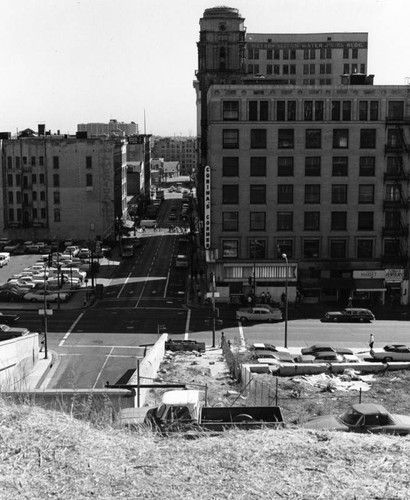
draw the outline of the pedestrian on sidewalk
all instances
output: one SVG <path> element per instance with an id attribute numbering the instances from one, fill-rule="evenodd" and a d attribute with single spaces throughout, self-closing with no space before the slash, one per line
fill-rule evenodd
<path id="1" fill-rule="evenodd" d="M 373 333 L 371 333 L 370 335 L 369 342 L 369 346 L 371 352 L 373 349 L 375 339 Z"/>
<path id="2" fill-rule="evenodd" d="M 223 348 L 225 344 L 226 341 L 224 332 L 222 330 L 221 335 L 221 348 Z"/>

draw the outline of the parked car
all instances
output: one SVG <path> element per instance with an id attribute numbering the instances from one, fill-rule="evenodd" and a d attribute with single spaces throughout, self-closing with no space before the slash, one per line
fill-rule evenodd
<path id="1" fill-rule="evenodd" d="M 66 247 L 64 253 L 69 255 L 72 257 L 76 257 L 78 254 L 80 250 L 78 246 L 72 245 L 70 245 Z"/>
<path id="2" fill-rule="evenodd" d="M 333 311 L 327 312 L 323 318 L 321 318 L 320 322 L 370 322 L 375 320 L 375 316 L 369 309 L 359 308 L 347 308 L 343 311 Z"/>
<path id="3" fill-rule="evenodd" d="M 5 324 L 0 324 L 0 340 L 3 335 L 12 336 L 20 336 L 29 334 L 31 332 L 26 328 L 21 328 L 11 327 Z"/>
<path id="4" fill-rule="evenodd" d="M 1 251 L 8 252 L 11 254 L 15 254 L 16 249 L 19 247 L 19 243 L 15 242 L 12 242 L 11 244 L 4 246 L 3 250 Z"/>
<path id="5" fill-rule="evenodd" d="M 325 415 L 313 418 L 301 426 L 307 429 L 322 429 L 349 432 L 406 435 L 410 434 L 410 416 L 389 413 L 387 409 L 381 405 L 370 403 L 353 404 L 349 409 L 340 415 L 336 416 L 332 415 Z"/>
<path id="6" fill-rule="evenodd" d="M 241 321 L 243 323 L 247 321 L 269 321 L 267 322 L 282 321 L 282 311 L 278 308 L 274 308 L 268 305 L 261 305 L 247 308 L 241 308 L 236 311 L 236 319 Z"/>
<path id="7" fill-rule="evenodd" d="M 334 352 L 320 352 L 315 355 L 313 362 L 316 363 L 331 363 L 329 364 L 338 363 L 357 363 L 361 360 L 354 355 L 344 355 Z"/>
<path id="8" fill-rule="evenodd" d="M 370 353 L 374 360 L 379 361 L 388 362 L 395 361 L 410 362 L 410 347 L 405 345 L 397 344 L 391 344 L 387 345 L 380 349 L 371 349 Z"/>
<path id="9" fill-rule="evenodd" d="M 253 350 L 252 353 L 252 358 L 256 360 L 265 359 L 275 359 L 280 362 L 287 363 L 293 363 L 294 359 L 288 350 L 284 351 L 280 351 L 258 350 Z"/>
<path id="10" fill-rule="evenodd" d="M 87 248 L 81 248 L 76 256 L 81 259 L 86 259 L 90 258 L 91 255 L 91 251 Z"/>
<path id="11" fill-rule="evenodd" d="M 23 300 L 23 298 L 26 292 L 22 294 L 14 289 L 0 289 L 0 302 L 6 302 L 10 301 L 10 302 Z"/>
<path id="12" fill-rule="evenodd" d="M 40 290 L 37 291 L 29 292 L 24 295 L 24 300 L 35 302 L 44 302 L 45 299 L 47 303 L 48 302 L 57 302 L 58 300 L 65 301 L 68 299 L 70 293 L 62 292 L 59 293 L 55 292 Z"/>
<path id="13" fill-rule="evenodd" d="M 317 343 L 317 344 L 307 347 L 301 349 L 302 356 L 303 355 L 315 355 L 315 353 L 324 352 L 335 352 L 339 354 L 343 354 L 353 355 L 353 351 L 351 349 L 338 347 L 333 347 L 329 344 L 325 343 Z"/>
<path id="14" fill-rule="evenodd" d="M 17 315 L 13 314 L 5 314 L 0 312 L 0 324 L 5 324 L 7 325 L 12 324 L 18 321 L 21 318 Z"/>

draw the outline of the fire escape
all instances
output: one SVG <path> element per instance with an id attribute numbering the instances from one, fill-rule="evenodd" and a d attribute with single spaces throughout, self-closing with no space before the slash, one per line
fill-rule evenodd
<path id="1" fill-rule="evenodd" d="M 384 200 L 383 204 L 384 224 L 382 232 L 383 244 L 382 264 L 387 265 L 406 265 L 408 260 L 408 240 L 409 232 L 408 215 L 409 207 L 408 186 L 410 178 L 409 166 L 410 149 L 404 131 L 405 127 L 410 127 L 410 118 L 400 114 L 396 117 L 386 119 L 387 139 L 385 147 L 386 168 L 384 174 Z"/>

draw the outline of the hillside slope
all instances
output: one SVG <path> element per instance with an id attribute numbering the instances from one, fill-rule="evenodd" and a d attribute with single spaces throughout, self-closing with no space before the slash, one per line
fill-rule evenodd
<path id="1" fill-rule="evenodd" d="M 360 436 L 349 434 L 295 430 L 232 431 L 219 437 L 205 437 L 190 441 L 177 437 L 171 439 L 161 438 L 148 432 L 135 432 L 114 428 L 109 425 L 97 428 L 86 422 L 77 421 L 64 414 L 26 405 L 15 405 L 2 400 L 0 404 L 1 432 L 0 458 L 1 462 L 0 498 L 10 500 L 26 498 L 32 500 L 49 498 L 77 500 L 84 499 L 231 499 L 354 499 L 409 499 L 410 439 L 384 436 Z"/>

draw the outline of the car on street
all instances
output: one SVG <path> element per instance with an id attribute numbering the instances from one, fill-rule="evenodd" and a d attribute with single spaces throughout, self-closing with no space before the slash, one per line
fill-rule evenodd
<path id="1" fill-rule="evenodd" d="M 0 289 L 0 302 L 10 302 L 19 301 L 23 300 L 24 295 L 13 289 Z"/>
<path id="2" fill-rule="evenodd" d="M 342 311 L 331 311 L 326 313 L 324 317 L 321 318 L 320 322 L 370 322 L 375 320 L 375 316 L 369 309 L 359 308 L 347 308 Z"/>
<path id="3" fill-rule="evenodd" d="M 10 325 L 18 321 L 20 318 L 18 315 L 14 314 L 5 314 L 0 312 L 0 324 Z"/>
<path id="4" fill-rule="evenodd" d="M 378 348 L 370 350 L 370 354 L 375 361 L 389 362 L 396 361 L 406 362 L 410 362 L 410 347 L 405 345 L 399 344 L 391 344 L 387 345 L 380 349 Z"/>
<path id="5" fill-rule="evenodd" d="M 11 327 L 9 325 L 5 324 L 0 324 L 0 340 L 5 338 L 3 337 L 13 337 L 26 335 L 30 333 L 30 332 L 27 328 L 23 328 Z"/>
<path id="6" fill-rule="evenodd" d="M 274 308 L 268 305 L 260 305 L 252 307 L 241 308 L 236 311 L 236 319 L 241 321 L 243 323 L 247 321 L 252 321 L 273 322 L 282 320 L 282 311 L 278 308 Z"/>
<path id="7" fill-rule="evenodd" d="M 91 251 L 87 248 L 81 248 L 78 253 L 77 256 L 79 259 L 86 259 L 90 258 L 91 255 Z"/>
<path id="8" fill-rule="evenodd" d="M 367 433 L 402 435 L 410 435 L 410 416 L 390 413 L 384 406 L 372 403 L 359 403 L 352 406 L 340 415 L 324 415 L 313 418 L 301 425 L 304 429 L 327 430 L 331 430 L 348 432 Z"/>
<path id="9" fill-rule="evenodd" d="M 334 352 L 321 352 L 314 355 L 313 363 L 331 363 L 329 364 L 338 363 L 357 363 L 361 360 L 356 356 L 352 354 L 352 355 L 345 354 L 345 355 Z"/>
<path id="10" fill-rule="evenodd" d="M 279 351 L 259 350 L 251 351 L 251 355 L 252 359 L 256 360 L 267 359 L 275 359 L 280 362 L 287 363 L 293 363 L 294 359 L 289 351 Z"/>
<path id="11" fill-rule="evenodd" d="M 339 347 L 333 347 L 327 343 L 318 343 L 311 346 L 303 348 L 301 350 L 302 355 L 314 355 L 321 352 L 333 352 L 344 355 L 353 355 L 353 351 L 351 349 Z"/>
<path id="12" fill-rule="evenodd" d="M 57 302 L 58 300 L 62 301 L 66 301 L 69 297 L 69 293 L 63 292 L 58 293 L 56 292 L 47 291 L 41 290 L 29 292 L 24 295 L 24 300 L 35 302 L 44 302 L 46 299 L 46 302 Z"/>

